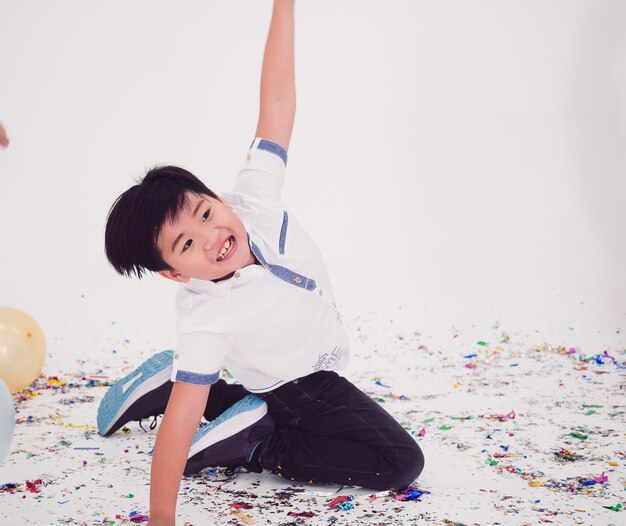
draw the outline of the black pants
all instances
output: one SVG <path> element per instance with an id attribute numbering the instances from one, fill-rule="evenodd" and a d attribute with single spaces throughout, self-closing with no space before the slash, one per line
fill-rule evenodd
<path id="1" fill-rule="evenodd" d="M 415 441 L 400 424 L 379 405 L 346 379 L 333 372 L 322 371 L 290 382 L 270 392 L 257 394 L 267 402 L 269 412 L 275 423 L 275 431 L 263 440 L 260 458 L 261 466 L 290 480 L 360 486 L 377 490 L 398 489 L 405 488 L 417 478 L 423 469 L 424 458 L 421 450 Z M 211 387 L 205 418 L 212 420 L 249 393 L 240 385 L 228 384 L 221 379 Z"/>

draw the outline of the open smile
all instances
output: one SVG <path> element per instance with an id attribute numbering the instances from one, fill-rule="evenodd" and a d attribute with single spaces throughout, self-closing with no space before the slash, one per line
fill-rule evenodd
<path id="1" fill-rule="evenodd" d="M 230 257 L 235 251 L 237 243 L 235 237 L 231 235 L 227 239 L 224 243 L 220 251 L 216 260 L 220 262 L 230 258 Z"/>

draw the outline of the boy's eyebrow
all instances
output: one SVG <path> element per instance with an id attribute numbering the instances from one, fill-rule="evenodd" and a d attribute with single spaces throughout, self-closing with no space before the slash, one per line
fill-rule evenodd
<path id="1" fill-rule="evenodd" d="M 184 231 L 183 233 L 179 234 L 172 244 L 171 252 L 173 253 L 177 244 L 184 235 Z M 205 201 L 204 199 L 201 199 L 197 204 L 193 212 L 192 216 L 195 217 L 202 205 Z"/>

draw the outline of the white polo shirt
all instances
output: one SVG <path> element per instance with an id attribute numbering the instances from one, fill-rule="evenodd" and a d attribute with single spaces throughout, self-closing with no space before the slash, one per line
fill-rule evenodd
<path id="1" fill-rule="evenodd" d="M 279 144 L 256 137 L 248 153 L 246 162 L 238 174 L 234 192 L 221 194 L 222 199 L 231 206 L 242 221 L 249 237 L 250 248 L 261 265 L 250 265 L 240 269 L 231 278 L 216 282 L 194 279 L 180 286 L 177 298 L 179 340 L 174 357 L 171 381 L 205 385 L 215 383 L 223 366 L 250 392 L 266 392 L 294 379 L 322 370 L 337 370 L 346 366 L 349 355 L 349 341 L 337 310 L 329 276 L 321 254 L 300 224 L 280 200 L 288 154 Z"/>

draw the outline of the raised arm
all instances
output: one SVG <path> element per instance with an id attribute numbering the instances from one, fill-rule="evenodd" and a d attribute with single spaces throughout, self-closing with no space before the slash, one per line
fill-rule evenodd
<path id="1" fill-rule="evenodd" d="M 149 526 L 174 526 L 177 497 L 180 483 L 193 437 L 205 409 L 211 387 L 187 384 L 176 382 L 173 387 L 163 419 L 160 424 L 156 440 L 151 467 L 150 490 L 150 519 Z"/>
<path id="2" fill-rule="evenodd" d="M 294 0 L 275 0 L 271 21 L 264 54 L 261 77 L 260 102 L 259 118 L 256 132 L 256 136 L 273 141 L 288 149 L 294 123 L 296 104 L 294 59 Z"/>

